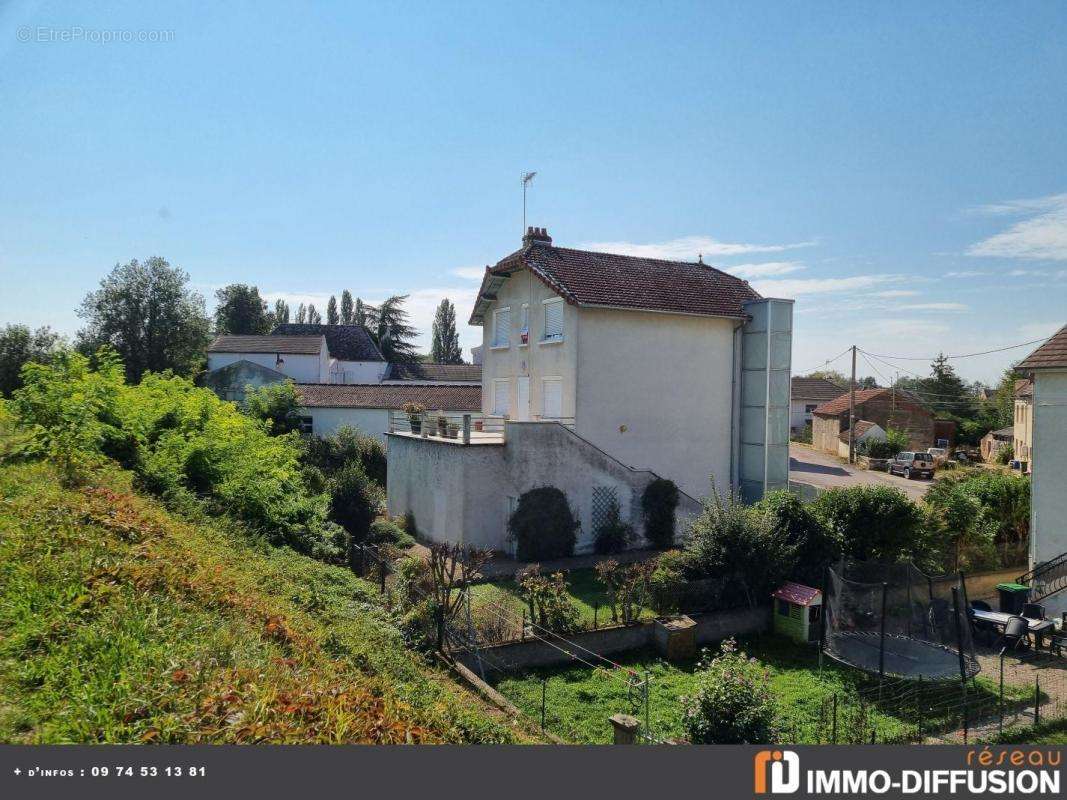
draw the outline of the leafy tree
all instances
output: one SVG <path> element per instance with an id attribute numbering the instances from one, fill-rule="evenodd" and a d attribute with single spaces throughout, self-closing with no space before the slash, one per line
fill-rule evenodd
<path id="1" fill-rule="evenodd" d="M 509 535 L 516 541 L 517 559 L 528 562 L 568 557 L 572 555 L 576 544 L 578 524 L 563 492 L 555 487 L 546 486 L 527 491 L 519 497 L 518 503 L 508 522 Z"/>
<path id="2" fill-rule="evenodd" d="M 812 512 L 841 544 L 843 554 L 854 559 L 893 562 L 910 559 L 923 564 L 931 553 L 928 521 L 921 507 L 912 501 L 901 491 L 893 487 L 864 485 L 827 490 L 811 504 Z"/>
<path id="3" fill-rule="evenodd" d="M 31 362 L 47 363 L 63 340 L 47 326 L 41 327 L 31 332 L 30 328 L 24 325 L 13 324 L 0 329 L 0 397 L 10 396 L 12 392 L 22 386 L 20 372 L 24 364 Z"/>
<path id="4" fill-rule="evenodd" d="M 411 363 L 417 361 L 418 357 L 413 340 L 417 335 L 417 331 L 408 323 L 409 315 L 403 306 L 409 295 L 390 297 L 377 307 L 367 307 L 367 327 L 386 360 L 395 363 Z"/>
<path id="5" fill-rule="evenodd" d="M 806 377 L 823 379 L 835 384 L 846 390 L 849 385 L 849 378 L 839 371 L 832 369 L 821 369 L 810 372 Z"/>
<path id="6" fill-rule="evenodd" d="M 342 293 L 340 308 L 340 320 L 342 325 L 349 325 L 353 324 L 353 317 L 354 313 L 353 300 L 351 293 L 347 288 Z"/>
<path id="7" fill-rule="evenodd" d="M 187 288 L 188 274 L 161 258 L 153 257 L 142 263 L 135 260 L 116 266 L 101 282 L 101 288 L 87 295 L 77 313 L 88 323 L 78 335 L 79 350 L 90 353 L 105 345 L 112 347 L 124 362 L 127 378 L 137 382 L 146 371 L 160 372 L 168 369 L 183 375 L 190 375 L 200 366 L 209 337 L 209 322 L 205 314 L 203 297 Z"/>
<path id="8" fill-rule="evenodd" d="M 261 297 L 257 287 L 243 284 L 231 284 L 216 291 L 217 307 L 215 313 L 215 324 L 216 332 L 222 334 L 269 334 L 275 320 L 268 310 L 267 303 Z"/>
<path id="9" fill-rule="evenodd" d="M 665 549 L 671 547 L 674 543 L 676 520 L 676 510 L 679 500 L 679 492 L 674 482 L 663 478 L 657 478 L 648 484 L 643 491 L 641 502 L 645 536 L 649 543 L 658 548 Z"/>
<path id="10" fill-rule="evenodd" d="M 305 324 L 307 321 L 307 309 L 304 303 L 300 303 L 297 312 L 295 316 L 295 324 Z"/>
<path id="11" fill-rule="evenodd" d="M 682 698 L 683 714 L 683 726 L 691 744 L 765 744 L 774 742 L 779 734 L 776 728 L 777 710 L 767 669 L 738 649 L 733 638 L 721 642 L 719 654 L 712 658 L 705 654 L 697 678 L 697 689 L 693 695 Z"/>
<path id="12" fill-rule="evenodd" d="M 309 304 L 307 308 L 307 324 L 311 324 L 315 325 L 322 324 L 322 318 L 320 313 L 315 308 L 314 304 Z"/>
<path id="13" fill-rule="evenodd" d="M 340 322 L 336 297 L 331 295 L 328 302 L 326 320 L 328 325 L 336 325 Z"/>
<path id="14" fill-rule="evenodd" d="M 356 298 L 352 319 L 352 324 L 361 325 L 359 326 L 368 327 L 368 310 L 370 307 L 365 304 L 360 298 Z"/>
<path id="15" fill-rule="evenodd" d="M 329 486 L 331 519 L 342 527 L 350 534 L 352 543 L 361 543 L 367 540 L 371 525 L 384 503 L 384 493 L 366 474 L 358 462 L 352 462 L 343 467 L 332 479 Z"/>
<path id="16" fill-rule="evenodd" d="M 817 518 L 809 506 L 805 504 L 793 493 L 783 490 L 769 493 L 754 507 L 766 515 L 773 530 L 783 537 L 792 550 L 792 562 L 788 577 L 811 586 L 821 586 L 825 566 L 838 558 L 841 552 L 841 543 L 834 533 Z"/>
<path id="17" fill-rule="evenodd" d="M 367 434 L 352 426 L 345 425 L 340 427 L 331 435 L 320 437 L 310 437 L 305 443 L 304 463 L 318 469 L 325 474 L 334 474 L 349 463 L 355 462 L 360 464 L 366 474 L 384 489 L 386 484 L 387 464 L 385 449 L 379 437 Z"/>
<path id="18" fill-rule="evenodd" d="M 871 376 L 866 376 L 857 380 L 857 389 L 873 389 L 878 388 L 877 380 Z"/>
<path id="19" fill-rule="evenodd" d="M 257 388 L 249 387 L 245 392 L 244 410 L 251 416 L 267 423 L 271 432 L 276 435 L 283 434 L 298 430 L 300 425 L 300 401 L 296 392 L 295 385 L 291 380 L 278 383 L 265 385 Z"/>
<path id="20" fill-rule="evenodd" d="M 437 307 L 432 328 L 431 361 L 438 363 L 459 364 L 463 362 L 456 325 L 455 306 L 445 297 Z"/>
<path id="21" fill-rule="evenodd" d="M 275 302 L 274 313 L 274 320 L 275 324 L 285 324 L 290 322 L 290 310 L 287 302 L 283 299 L 279 299 Z"/>

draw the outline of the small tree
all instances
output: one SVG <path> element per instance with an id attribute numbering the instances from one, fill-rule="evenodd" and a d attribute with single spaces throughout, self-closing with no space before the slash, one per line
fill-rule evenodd
<path id="1" fill-rule="evenodd" d="M 435 543 L 430 548 L 430 571 L 434 603 L 442 616 L 442 620 L 446 623 L 455 617 L 466 600 L 470 584 L 480 576 L 481 569 L 492 559 L 492 553 L 483 549 L 465 547 L 459 544 Z"/>
<path id="2" fill-rule="evenodd" d="M 928 521 L 921 508 L 897 488 L 886 486 L 863 485 L 828 490 L 819 496 L 810 506 L 813 513 L 840 543 L 844 555 L 860 560 L 871 560 L 893 562 L 905 559 L 922 560 L 930 550 Z"/>
<path id="3" fill-rule="evenodd" d="M 340 322 L 344 325 L 349 325 L 353 324 L 353 320 L 354 310 L 352 293 L 346 288 L 342 293 L 340 307 Z"/>
<path id="4" fill-rule="evenodd" d="M 304 303 L 300 303 L 295 316 L 295 324 L 307 324 L 307 308 Z"/>
<path id="5" fill-rule="evenodd" d="M 336 297 L 331 294 L 327 306 L 327 310 L 326 323 L 329 325 L 336 325 L 340 322 Z"/>
<path id="6" fill-rule="evenodd" d="M 642 511 L 646 538 L 655 548 L 666 549 L 672 546 L 674 542 L 676 519 L 676 511 L 679 500 L 679 492 L 674 482 L 667 479 L 657 478 L 647 485 L 642 495 Z"/>
<path id="7" fill-rule="evenodd" d="M 32 331 L 25 325 L 6 325 L 0 332 L 0 397 L 8 396 L 22 385 L 21 369 L 27 362 L 47 363 L 62 343 L 61 337 L 46 326 Z"/>
<path id="8" fill-rule="evenodd" d="M 618 500 L 613 496 L 604 512 L 604 518 L 594 532 L 594 551 L 599 554 L 612 554 L 621 552 L 627 548 L 633 538 L 633 527 L 622 520 Z"/>
<path id="9" fill-rule="evenodd" d="M 833 532 L 827 528 L 795 494 L 783 490 L 769 493 L 755 506 L 757 510 L 767 516 L 771 529 L 784 538 L 793 551 L 788 577 L 813 586 L 821 586 L 824 567 L 838 558 L 841 552 L 841 544 Z"/>
<path id="10" fill-rule="evenodd" d="M 279 299 L 275 301 L 274 312 L 274 323 L 279 325 L 282 324 L 286 324 L 290 322 L 290 311 L 288 303 L 283 299 Z"/>
<path id="11" fill-rule="evenodd" d="M 315 308 L 314 304 L 309 304 L 306 311 L 307 319 L 307 324 L 317 325 L 322 324 L 322 318 L 320 313 Z"/>
<path id="12" fill-rule="evenodd" d="M 268 334 L 276 321 L 268 310 L 267 303 L 261 297 L 257 287 L 243 284 L 231 284 L 216 291 L 217 306 L 214 315 L 216 332 L 222 334 Z"/>
<path id="13" fill-rule="evenodd" d="M 577 609 L 571 600 L 563 572 L 557 572 L 548 577 L 541 575 L 540 566 L 535 563 L 516 573 L 516 582 L 526 603 L 532 623 L 551 632 L 563 635 L 575 632 L 579 629 L 579 617 Z"/>
<path id="14" fill-rule="evenodd" d="M 641 562 L 621 565 L 612 558 L 598 563 L 595 568 L 598 578 L 606 590 L 613 622 L 620 622 L 627 625 L 636 622 L 648 596 L 650 579 L 655 569 L 655 562 Z"/>
<path id="15" fill-rule="evenodd" d="M 357 461 L 346 465 L 331 479 L 329 486 L 331 519 L 343 527 L 350 535 L 352 544 L 363 543 L 367 539 L 371 525 L 384 503 L 384 496 L 380 487 L 370 480 Z"/>
<path id="16" fill-rule="evenodd" d="M 515 540 L 518 560 L 530 562 L 568 557 L 573 554 L 577 538 L 578 524 L 563 492 L 554 487 L 547 486 L 530 490 L 520 496 L 517 507 L 509 519 L 509 535 Z"/>
<path id="17" fill-rule="evenodd" d="M 256 387 L 248 386 L 245 394 L 244 409 L 249 415 L 268 423 L 271 433 L 275 435 L 288 433 L 300 429 L 300 403 L 293 381 L 288 381 Z"/>
<path id="18" fill-rule="evenodd" d="M 738 649 L 733 639 L 726 639 L 720 646 L 719 655 L 709 659 L 706 652 L 697 679 L 697 690 L 693 695 L 682 698 L 684 728 L 690 742 L 694 744 L 766 744 L 775 741 L 778 735 L 775 723 L 777 711 L 771 691 L 767 670 Z"/>
<path id="19" fill-rule="evenodd" d="M 442 363 L 457 364 L 462 363 L 462 352 L 460 348 L 456 322 L 455 308 L 448 298 L 444 298 L 438 306 L 435 315 L 432 327 L 431 360 L 436 363 Z"/>

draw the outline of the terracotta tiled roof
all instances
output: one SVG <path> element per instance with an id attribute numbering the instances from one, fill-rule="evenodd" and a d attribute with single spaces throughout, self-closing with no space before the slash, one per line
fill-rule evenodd
<path id="1" fill-rule="evenodd" d="M 317 336 L 304 336 L 220 335 L 209 345 L 208 352 L 247 353 L 319 354 L 321 349 L 321 338 Z"/>
<path id="2" fill-rule="evenodd" d="M 296 387 L 302 403 L 306 407 L 341 408 L 371 408 L 399 410 L 408 402 L 421 404 L 428 409 L 455 412 L 475 412 L 481 410 L 481 387 L 476 385 L 395 385 L 373 384 L 300 384 Z"/>
<path id="3" fill-rule="evenodd" d="M 462 382 L 481 382 L 482 370 L 481 365 L 459 364 L 415 363 L 401 364 L 397 363 L 391 365 L 387 380 L 413 381 Z"/>
<path id="4" fill-rule="evenodd" d="M 797 605 L 804 606 L 808 606 L 821 597 L 821 591 L 817 589 L 801 584 L 793 582 L 787 582 L 772 594 L 772 597 Z"/>
<path id="5" fill-rule="evenodd" d="M 487 270 L 470 320 L 471 324 L 480 325 L 500 283 L 516 270 L 527 269 L 572 305 L 617 308 L 740 318 L 744 315 L 742 302 L 760 299 L 760 295 L 743 280 L 706 264 L 645 258 L 556 247 L 542 230 L 543 239 L 527 241 L 524 248 L 508 256 Z"/>
<path id="6" fill-rule="evenodd" d="M 366 329 L 360 325 L 338 325 L 286 323 L 275 326 L 271 336 L 325 336 L 329 353 L 334 358 L 349 361 L 385 361 L 384 357 Z"/>
<path id="7" fill-rule="evenodd" d="M 876 423 L 864 420 L 858 420 L 855 424 L 852 436 L 857 440 L 874 427 L 876 427 Z M 839 434 L 840 442 L 849 443 L 849 430 L 847 429 Z"/>
<path id="8" fill-rule="evenodd" d="M 1033 397 L 1033 384 L 1031 380 L 1027 379 L 1015 380 L 1014 389 L 1014 397 L 1020 399 Z"/>
<path id="9" fill-rule="evenodd" d="M 791 383 L 791 398 L 797 400 L 812 400 L 822 402 L 828 401 L 838 397 L 847 390 L 828 380 L 822 378 L 802 377 L 793 377 Z"/>
<path id="10" fill-rule="evenodd" d="M 1016 369 L 1024 371 L 1029 370 L 1051 368 L 1067 368 L 1067 325 L 1064 325 L 1060 330 L 1017 365 Z"/>
<path id="11" fill-rule="evenodd" d="M 830 401 L 823 403 L 813 410 L 813 414 L 832 416 L 848 411 L 850 403 L 850 393 L 846 390 L 843 394 Z M 858 405 L 870 399 L 877 397 L 890 390 L 883 388 L 869 389 L 855 390 L 855 403 Z"/>

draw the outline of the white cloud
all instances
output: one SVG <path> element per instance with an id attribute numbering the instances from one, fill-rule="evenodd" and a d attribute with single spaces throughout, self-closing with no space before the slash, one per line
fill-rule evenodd
<path id="1" fill-rule="evenodd" d="M 1064 324 L 1062 320 L 1055 322 L 1038 322 L 1026 323 L 1018 328 L 1019 337 L 1024 341 L 1028 341 L 1050 337 L 1060 329 Z"/>
<path id="2" fill-rule="evenodd" d="M 892 318 L 871 320 L 865 322 L 863 332 L 868 339 L 876 339 L 880 337 L 893 337 L 896 341 L 905 340 L 919 341 L 929 348 L 929 338 L 942 336 L 950 331 L 950 327 L 946 324 L 918 319 L 903 319 Z"/>
<path id="3" fill-rule="evenodd" d="M 672 260 L 693 261 L 701 254 L 706 257 L 727 256 L 755 253 L 781 252 L 786 250 L 814 246 L 818 242 L 812 241 L 776 245 L 770 244 L 733 243 L 722 242 L 708 236 L 687 236 L 665 242 L 641 244 L 626 241 L 588 242 L 580 245 L 581 249 L 642 257 Z"/>
<path id="4" fill-rule="evenodd" d="M 763 296 L 791 298 L 805 295 L 856 292 L 888 282 L 899 280 L 899 276 L 889 275 L 861 275 L 842 278 L 822 278 L 765 280 L 753 282 L 753 287 Z"/>
<path id="5" fill-rule="evenodd" d="M 931 302 L 927 303 L 910 304 L 901 306 L 902 309 L 909 310 L 934 311 L 952 311 L 957 312 L 969 310 L 969 306 L 956 302 Z"/>
<path id="6" fill-rule="evenodd" d="M 965 271 L 954 271 L 945 273 L 945 278 L 967 278 L 985 276 L 991 274 L 984 271 L 963 270 Z"/>
<path id="7" fill-rule="evenodd" d="M 479 281 L 483 278 L 485 271 L 485 267 L 462 267 L 451 270 L 451 274 L 466 280 L 475 280 Z"/>
<path id="8" fill-rule="evenodd" d="M 723 269 L 727 272 L 743 279 L 761 278 L 792 273 L 806 269 L 804 265 L 798 262 L 784 261 L 780 262 L 749 263 L 734 265 Z"/>
<path id="9" fill-rule="evenodd" d="M 913 290 L 894 289 L 896 290 L 888 290 L 870 293 L 868 297 L 884 299 L 890 299 L 916 296 L 920 294 L 920 292 Z"/>
<path id="10" fill-rule="evenodd" d="M 1067 193 L 1033 199 L 1009 201 L 1003 203 L 980 207 L 977 212 L 995 215 L 1028 216 L 1004 231 L 974 244 L 967 251 L 968 255 L 1013 258 L 1057 260 L 1067 260 Z"/>

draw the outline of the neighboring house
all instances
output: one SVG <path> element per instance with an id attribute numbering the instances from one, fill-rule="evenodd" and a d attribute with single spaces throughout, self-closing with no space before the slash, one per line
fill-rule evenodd
<path id="1" fill-rule="evenodd" d="M 367 329 L 360 325 L 337 325 L 286 323 L 277 325 L 272 332 L 272 336 L 321 336 L 325 339 L 330 358 L 327 375 L 320 380 L 325 383 L 358 384 L 368 384 L 381 382 L 389 366 Z"/>
<path id="2" fill-rule="evenodd" d="M 876 423 L 865 420 L 858 420 L 853 433 L 855 440 L 855 445 L 858 449 L 864 442 L 879 441 L 885 441 L 887 437 L 886 431 Z M 845 458 L 849 457 L 849 433 L 847 430 L 838 435 L 838 455 Z"/>
<path id="3" fill-rule="evenodd" d="M 997 430 L 990 431 L 980 439 L 980 451 L 983 460 L 988 463 L 996 462 L 998 453 L 1003 450 L 1011 448 L 1014 430 L 1011 426 Z"/>
<path id="4" fill-rule="evenodd" d="M 1033 381 L 1026 379 L 1015 381 L 1014 396 L 1013 441 L 1013 458 L 1023 466 L 1024 471 L 1028 471 L 1033 458 Z"/>
<path id="5" fill-rule="evenodd" d="M 317 384 L 297 386 L 305 430 L 318 436 L 330 435 L 345 424 L 385 437 L 390 427 L 390 413 L 400 412 L 408 402 L 424 406 L 431 418 L 440 413 L 451 416 L 467 414 L 480 418 L 481 388 L 477 383 L 472 385 L 388 384 L 364 385 Z"/>
<path id="6" fill-rule="evenodd" d="M 616 255 L 555 247 L 544 229 L 530 228 L 520 249 L 486 270 L 469 323 L 483 327 L 481 412 L 498 433 L 472 439 L 469 446 L 399 431 L 389 437 L 389 513 L 414 513 L 423 532 L 436 539 L 506 550 L 506 520 L 522 492 L 548 484 L 564 490 L 582 522 L 579 550 L 590 550 L 601 516 L 614 500 L 641 534 L 640 495 L 656 475 L 674 480 L 684 494 L 682 512 L 696 514 L 713 481 L 720 492 L 738 489 L 747 500 L 757 500 L 765 490 L 788 487 L 789 376 L 793 301 L 762 299 L 746 282 L 707 265 Z"/>
<path id="7" fill-rule="evenodd" d="M 818 405 L 837 398 L 847 391 L 838 385 L 828 380 L 822 378 L 802 377 L 792 377 L 791 384 L 790 427 L 792 432 L 796 433 L 801 431 L 808 425 L 812 423 L 812 413 Z"/>
<path id="8" fill-rule="evenodd" d="M 934 417 L 918 400 L 904 390 L 891 388 L 855 390 L 855 419 L 876 423 L 885 431 L 891 429 L 903 432 L 909 438 L 909 449 L 922 450 L 934 445 Z M 813 430 L 812 443 L 815 448 L 832 453 L 839 453 L 840 436 L 849 429 L 850 394 L 846 391 L 842 396 L 818 406 L 813 412 Z"/>
<path id="9" fill-rule="evenodd" d="M 481 385 L 482 370 L 480 365 L 468 364 L 444 364 L 419 362 L 415 363 L 391 364 L 384 377 L 382 382 L 389 384 L 408 384 L 415 383 L 434 384 L 443 383 L 463 385 Z"/>
<path id="10" fill-rule="evenodd" d="M 208 347 L 208 375 L 240 361 L 246 361 L 268 369 L 300 383 L 328 382 L 330 357 L 324 336 L 266 335 L 219 335 Z M 243 392 L 244 385 L 233 384 L 223 387 L 224 393 Z"/>
<path id="11" fill-rule="evenodd" d="M 1030 378 L 1032 395 L 1032 434 L 1030 564 L 1032 568 L 1067 553 L 1067 324 L 1017 366 L 1016 371 Z M 1040 601 L 1047 609 L 1051 618 L 1067 610 L 1067 592 L 1059 592 Z"/>

